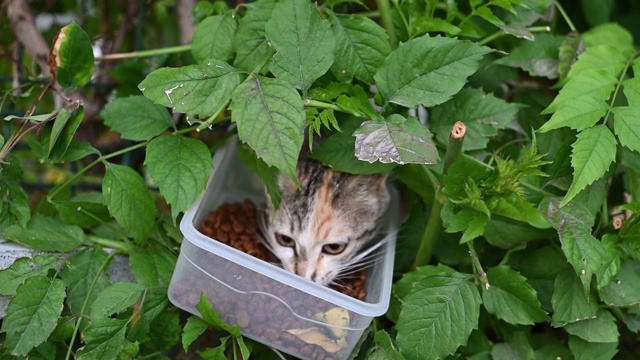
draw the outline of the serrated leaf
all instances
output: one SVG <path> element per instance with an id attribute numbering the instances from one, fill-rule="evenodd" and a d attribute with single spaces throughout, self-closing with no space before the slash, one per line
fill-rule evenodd
<path id="1" fill-rule="evenodd" d="M 606 125 L 597 125 L 585 130 L 578 134 L 576 142 L 572 146 L 572 152 L 571 161 L 574 171 L 572 184 L 560 205 L 564 206 L 582 190 L 603 176 L 609 168 L 610 164 L 615 160 L 617 143 L 615 137 L 611 132 Z"/>
<path id="2" fill-rule="evenodd" d="M 79 226 L 66 224 L 58 219 L 38 214 L 35 214 L 28 222 L 25 229 L 18 225 L 13 225 L 3 230 L 3 237 L 22 244 L 37 250 L 65 252 L 73 250 L 82 244 L 85 239 L 85 235 L 83 231 Z"/>
<path id="3" fill-rule="evenodd" d="M 118 319 L 104 318 L 102 319 L 94 319 L 84 332 L 84 338 L 86 345 L 79 350 L 76 355 L 76 359 L 80 360 L 103 359 L 107 358 L 116 359 L 124 348 L 128 319 Z"/>
<path id="4" fill-rule="evenodd" d="M 10 350 L 12 355 L 19 356 L 26 355 L 35 347 L 43 343 L 55 328 L 63 307 L 63 301 L 65 297 L 65 290 L 63 282 L 59 279 L 42 276 L 36 276 L 28 279 L 18 287 L 16 294 L 9 303 L 2 324 L 1 331 L 7 333 L 3 346 Z"/>
<path id="5" fill-rule="evenodd" d="M 405 360 L 404 356 L 395 348 L 388 333 L 384 330 L 380 330 L 375 334 L 374 339 L 375 347 L 373 353 L 366 359 L 373 360 Z"/>
<path id="6" fill-rule="evenodd" d="M 617 236 L 612 234 L 604 234 L 601 242 L 604 250 L 603 261 L 603 265 L 597 275 L 597 286 L 599 290 L 613 281 L 618 274 L 621 268 L 621 260 L 618 254 L 618 248 L 617 241 L 619 240 Z"/>
<path id="7" fill-rule="evenodd" d="M 559 54 L 558 48 L 562 39 L 563 38 L 545 33 L 535 35 L 535 41 L 526 41 L 516 48 L 507 56 L 497 60 L 493 64 L 499 64 L 523 69 L 531 75 L 544 77 L 555 80 L 558 76 Z"/>
<path id="8" fill-rule="evenodd" d="M 207 146 L 201 141 L 179 135 L 158 136 L 148 143 L 145 163 L 149 170 L 149 174 L 166 200 L 171 206 L 172 217 L 175 222 L 180 212 L 184 211 L 194 202 L 206 185 L 212 166 L 211 154 Z"/>
<path id="9" fill-rule="evenodd" d="M 150 191 L 141 176 L 134 170 L 129 167 L 105 162 L 107 170 L 102 183 L 103 200 L 112 215 L 136 242 L 143 244 L 147 242 L 147 238 L 153 227 L 157 210 Z"/>
<path id="10" fill-rule="evenodd" d="M 75 197 L 70 201 L 56 201 L 53 205 L 60 215 L 60 219 L 66 223 L 81 226 L 85 228 L 91 228 L 107 221 L 111 219 L 108 209 L 102 202 L 102 194 L 97 192 L 82 193 Z"/>
<path id="11" fill-rule="evenodd" d="M 240 140 L 248 144 L 264 162 L 277 168 L 292 179 L 296 178 L 295 173 L 298 157 L 304 137 L 305 116 L 302 100 L 296 90 L 283 80 L 267 78 L 256 75 L 252 75 L 236 89 L 231 106 L 232 112 L 232 121 L 238 124 L 238 133 Z"/>
<path id="12" fill-rule="evenodd" d="M 535 290 L 527 283 L 526 278 L 504 265 L 501 265 L 487 270 L 487 277 L 491 288 L 483 290 L 483 303 L 485 307 L 490 313 L 511 324 L 518 325 L 531 325 L 537 322 L 543 322 L 547 320 L 547 315 L 542 309 Z"/>
<path id="13" fill-rule="evenodd" d="M 619 333 L 617 327 L 616 320 L 610 312 L 602 309 L 598 313 L 596 318 L 584 320 L 568 324 L 564 328 L 568 333 L 579 337 L 589 342 L 602 343 L 617 343 L 620 334 Z"/>
<path id="14" fill-rule="evenodd" d="M 489 216 L 482 212 L 469 207 L 465 207 L 458 211 L 454 211 L 454 206 L 451 201 L 447 201 L 441 211 L 441 217 L 443 222 L 443 226 L 448 233 L 454 233 L 461 232 L 463 233 L 459 243 L 462 244 L 472 240 L 482 235 L 489 220 Z"/>
<path id="15" fill-rule="evenodd" d="M 539 209 L 558 232 L 562 246 L 562 250 L 566 257 L 568 262 L 572 265 L 577 275 L 583 283 L 585 293 L 589 292 L 592 275 L 601 276 L 605 257 L 605 251 L 602 244 L 594 237 L 591 234 L 591 229 L 594 223 L 593 215 L 584 207 L 578 204 L 570 203 L 563 207 L 558 202 L 558 198 L 546 198 L 539 204 Z"/>
<path id="16" fill-rule="evenodd" d="M 164 106 L 155 104 L 143 96 L 139 95 L 126 98 L 118 98 L 106 105 L 101 114 L 104 119 L 105 124 L 115 131 L 120 133 L 122 138 L 135 141 L 148 140 L 158 135 L 170 127 L 174 126 L 172 119 Z"/>
<path id="17" fill-rule="evenodd" d="M 320 14 L 315 5 L 309 2 L 293 0 L 286 0 L 277 4 L 266 24 L 266 36 L 276 53 L 270 65 L 270 71 L 278 78 L 287 82 L 305 93 L 311 86 L 313 82 L 328 71 L 334 61 L 335 37 L 328 22 Z"/>
<path id="18" fill-rule="evenodd" d="M 401 45 L 387 56 L 384 63 L 375 76 L 375 82 L 385 103 L 394 103 L 407 107 L 414 108 L 421 104 L 426 107 L 430 107 L 443 103 L 459 92 L 465 83 L 468 76 L 472 75 L 479 67 L 481 58 L 492 50 L 471 42 L 448 38 L 423 36 L 409 41 Z"/>
<path id="19" fill-rule="evenodd" d="M 478 327 L 478 321 L 481 299 L 476 286 L 469 282 L 469 275 L 458 273 L 438 274 L 430 276 L 415 284 L 411 292 L 404 300 L 404 306 L 400 313 L 397 328 L 398 332 L 397 343 L 401 354 L 408 359 L 430 359 L 443 358 L 454 353 L 459 346 L 465 344 L 472 330 Z"/>
<path id="20" fill-rule="evenodd" d="M 60 160 L 61 163 L 68 163 L 76 161 L 90 155 L 100 155 L 100 152 L 92 146 L 89 142 L 83 141 L 72 141 L 64 154 Z"/>
<path id="21" fill-rule="evenodd" d="M 0 219 L 9 214 L 13 215 L 19 226 L 25 228 L 31 218 L 31 209 L 29 205 L 26 193 L 22 187 L 18 182 L 4 179 L 0 185 L 0 196 L 3 200 L 4 204 L 8 209 L 5 214 L 4 208 L 0 215 Z"/>
<path id="22" fill-rule="evenodd" d="M 612 359 L 618 351 L 617 349 L 618 343 L 593 343 L 585 341 L 575 336 L 570 336 L 569 339 L 568 344 L 575 360 L 594 360 L 592 359 L 605 360 Z"/>
<path id="23" fill-rule="evenodd" d="M 613 111 L 615 115 L 614 126 L 614 130 L 621 144 L 626 147 L 637 152 L 640 152 L 640 122 L 637 121 L 640 117 L 640 108 L 632 107 L 615 107 Z"/>
<path id="24" fill-rule="evenodd" d="M 150 324 L 149 338 L 144 342 L 152 348 L 163 352 L 171 348 L 175 345 L 179 343 L 179 338 L 182 331 L 180 324 L 180 312 L 174 311 L 165 311 L 158 315 Z"/>
<path id="25" fill-rule="evenodd" d="M 177 68 L 160 68 L 149 74 L 138 86 L 145 96 L 156 103 L 173 109 L 173 111 L 192 115 L 209 116 L 220 113 L 226 106 L 229 101 L 234 90 L 241 81 L 240 74 L 238 70 L 219 60 L 212 60 L 202 65 L 190 65 Z"/>
<path id="26" fill-rule="evenodd" d="M 62 270 L 61 277 L 68 289 L 67 303 L 73 314 L 77 315 L 84 314 L 82 310 L 85 303 L 92 304 L 100 292 L 110 284 L 109 279 L 106 272 L 104 271 L 107 267 L 102 268 L 105 262 L 109 260 L 108 254 L 103 250 L 96 248 L 88 248 L 79 252 L 68 258 L 68 266 Z M 90 309 L 86 308 L 84 312 L 88 313 Z"/>
<path id="27" fill-rule="evenodd" d="M 206 64 L 211 59 L 221 60 L 227 62 L 232 58 L 233 52 L 233 38 L 237 27 L 234 12 L 230 11 L 223 15 L 219 15 L 207 17 L 197 25 L 193 33 L 192 44 L 192 53 L 197 62 L 202 65 Z"/>
<path id="28" fill-rule="evenodd" d="M 102 290 L 91 305 L 91 318 L 94 320 L 100 318 L 106 318 L 114 314 L 131 306 L 137 302 L 145 288 L 141 284 L 131 283 L 119 282 L 111 285 Z"/>
<path id="29" fill-rule="evenodd" d="M 248 71 L 257 71 L 259 67 L 263 67 L 273 55 L 274 51 L 269 45 L 265 33 L 265 27 L 267 22 L 271 17 L 272 12 L 275 6 L 275 1 L 267 0 L 269 1 L 257 1 L 247 5 L 250 9 L 243 18 L 239 20 L 239 23 L 233 39 L 233 47 L 236 54 L 233 65 L 236 68 Z"/>
<path id="30" fill-rule="evenodd" d="M 84 108 L 75 102 L 71 108 L 65 108 L 61 109 L 53 123 L 48 141 L 49 141 L 48 146 L 43 147 L 43 159 L 50 159 L 54 162 L 60 162 L 67 150 L 75 133 L 84 117 Z"/>
<path id="31" fill-rule="evenodd" d="M 637 286 L 640 282 L 640 260 L 626 260 L 621 262 L 620 270 L 614 281 L 613 281 L 599 290 L 600 296 L 603 302 L 610 306 L 631 306 L 640 304 L 640 287 Z"/>
<path id="32" fill-rule="evenodd" d="M 37 255 L 32 258 L 22 258 L 18 259 L 9 267 L 0 271 L 0 295 L 15 295 L 17 288 L 29 278 L 36 276 L 45 276 L 50 269 L 58 269 L 62 261 L 60 257 L 52 255 Z"/>
<path id="33" fill-rule="evenodd" d="M 534 351 L 526 333 L 522 331 L 518 331 L 513 334 L 508 335 L 508 340 L 505 342 L 496 344 L 491 347 L 491 358 L 494 360 L 528 359 L 534 359 Z"/>
<path id="34" fill-rule="evenodd" d="M 392 114 L 383 121 L 366 121 L 352 134 L 356 137 L 355 150 L 355 155 L 361 161 L 406 164 L 406 163 L 433 164 L 440 160 L 430 131 L 415 118 L 411 117 L 407 119 L 398 114 Z"/>
<path id="35" fill-rule="evenodd" d="M 559 61 L 558 68 L 558 76 L 560 81 L 564 81 L 569 73 L 571 67 L 578 57 L 584 50 L 584 45 L 578 32 L 570 32 L 565 36 L 563 41 L 559 48 L 559 52 L 558 57 Z"/>
<path id="36" fill-rule="evenodd" d="M 189 347 L 208 327 L 207 323 L 199 317 L 195 316 L 190 316 L 184 326 L 182 334 L 182 343 L 183 349 L 187 352 Z"/>
<path id="37" fill-rule="evenodd" d="M 238 156 L 243 164 L 251 171 L 257 174 L 262 180 L 270 197 L 272 205 L 275 209 L 279 208 L 281 197 L 281 191 L 279 183 L 279 171 L 274 167 L 268 166 L 264 161 L 257 157 L 255 153 L 249 148 L 245 146 L 239 145 L 237 149 Z"/>
<path id="38" fill-rule="evenodd" d="M 442 144 L 447 144 L 452 128 L 457 121 L 463 122 L 467 128 L 465 139 L 463 143 L 463 150 L 467 151 L 487 148 L 489 137 L 497 135 L 499 129 L 504 129 L 515 117 L 522 105 L 514 103 L 509 103 L 490 94 L 486 94 L 480 89 L 464 88 L 450 100 L 433 108 L 431 114 L 432 128 L 438 141 Z"/>
<path id="39" fill-rule="evenodd" d="M 74 22 L 60 29 L 56 35 L 50 52 L 48 61 L 51 72 L 65 91 L 71 91 L 84 86 L 89 82 L 93 74 L 94 66 L 94 57 L 92 45 L 88 36 L 81 27 Z"/>
<path id="40" fill-rule="evenodd" d="M 177 257 L 167 250 L 159 245 L 153 245 L 147 249 L 138 249 L 130 254 L 130 266 L 132 272 L 139 283 L 149 288 L 160 287 L 167 287 L 171 279 L 173 271 L 176 265 Z"/>
<path id="41" fill-rule="evenodd" d="M 330 18 L 336 39 L 335 48 L 341 50 L 336 52 L 334 64 L 330 67 L 333 74 L 340 82 L 350 82 L 355 77 L 369 84 L 374 84 L 374 76 L 386 57 L 391 51 L 385 30 L 372 20 L 364 16 L 337 14 L 332 12 Z"/>
<path id="42" fill-rule="evenodd" d="M 210 302 L 206 296 L 203 292 L 198 303 L 196 307 L 202 318 L 207 324 L 215 329 L 223 330 L 229 333 L 234 337 L 237 338 L 241 336 L 240 329 L 237 325 L 229 325 L 224 322 L 220 319 L 220 314 L 213 310 Z"/>
<path id="43" fill-rule="evenodd" d="M 442 32 L 451 35 L 456 35 L 460 33 L 461 29 L 454 25 L 448 20 L 443 19 L 439 18 L 435 18 L 431 16 L 419 16 L 412 25 L 413 27 L 413 33 L 417 35 L 422 34 L 433 32 Z"/>
<path id="44" fill-rule="evenodd" d="M 580 281 L 572 269 L 567 268 L 556 277 L 554 284 L 554 291 L 552 297 L 552 305 L 553 311 L 552 318 L 554 326 L 563 326 L 569 323 L 595 318 L 598 311 L 598 304 L 597 299 L 594 293 L 590 293 L 589 297 L 586 296 Z"/>
<path id="45" fill-rule="evenodd" d="M 356 138 L 351 134 L 360 126 L 362 119 L 351 117 L 342 122 L 342 132 L 336 133 L 325 139 L 310 155 L 311 158 L 321 161 L 326 166 L 331 166 L 334 170 L 354 174 L 370 175 L 377 173 L 387 173 L 397 166 L 394 164 L 386 164 L 379 162 L 371 163 L 357 159 L 355 155 L 355 150 Z"/>
<path id="46" fill-rule="evenodd" d="M 640 107 L 640 60 L 635 59 L 632 66 L 635 77 L 627 79 L 622 82 L 623 86 L 623 91 L 625 96 L 627 100 L 628 105 L 635 108 Z"/>

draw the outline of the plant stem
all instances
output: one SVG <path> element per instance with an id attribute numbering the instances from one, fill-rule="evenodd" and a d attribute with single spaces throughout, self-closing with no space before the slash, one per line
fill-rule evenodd
<path id="1" fill-rule="evenodd" d="M 389 42 L 392 48 L 395 48 L 398 41 L 394 26 L 392 17 L 391 8 L 389 5 L 389 0 L 376 0 L 377 7 L 380 13 L 382 24 L 386 31 L 389 37 Z"/>
<path id="2" fill-rule="evenodd" d="M 413 269 L 428 264 L 433 251 L 435 247 L 442 228 L 442 221 L 440 214 L 442 208 L 447 198 L 442 193 L 439 183 L 435 188 L 434 200 L 428 222 L 423 234 L 419 248 L 412 266 Z M 466 132 L 466 126 L 461 122 L 456 122 L 452 128 L 445 156 L 444 164 L 443 177 L 447 174 L 449 167 L 462 152 L 462 146 Z"/>
<path id="3" fill-rule="evenodd" d="M 576 32 L 577 30 L 573 23 L 572 22 L 563 8 L 560 4 L 558 0 L 554 0 L 553 2 L 560 13 L 571 30 L 572 32 Z"/>
<path id="4" fill-rule="evenodd" d="M 148 50 L 144 51 L 140 51 L 125 53 L 110 54 L 95 58 L 96 61 L 102 61 L 124 59 L 142 57 L 147 57 L 166 54 L 176 53 L 183 52 L 191 50 L 191 45 L 181 45 L 183 46 L 178 46 L 159 49 Z"/>
<path id="5" fill-rule="evenodd" d="M 613 93 L 609 102 L 609 106 L 606 114 L 604 118 L 603 118 L 605 123 L 607 122 L 614 106 L 614 104 L 623 81 L 629 68 L 635 59 L 638 54 L 637 52 L 630 56 L 627 60 L 624 68 L 621 73 L 617 82 L 616 87 Z"/>
<path id="6" fill-rule="evenodd" d="M 484 284 L 485 288 L 488 290 L 490 287 L 485 271 L 483 269 L 473 245 L 473 240 L 467 242 L 470 254 L 472 258 L 473 264 L 475 271 L 478 275 L 481 283 Z"/>
<path id="7" fill-rule="evenodd" d="M 90 241 L 94 243 L 98 244 L 102 246 L 115 249 L 123 253 L 130 254 L 136 248 L 131 244 L 126 242 L 110 239 L 100 237 L 92 235 L 87 235 L 86 238 Z"/>
<path id="8" fill-rule="evenodd" d="M 307 106 L 315 107 L 320 108 L 330 109 L 353 115 L 358 117 L 362 117 L 363 115 L 362 113 L 352 112 L 354 111 L 349 111 L 335 104 L 318 101 L 317 100 L 305 99 L 304 101 L 304 105 Z"/>
<path id="9" fill-rule="evenodd" d="M 89 288 L 76 322 L 74 330 L 71 338 L 69 347 L 66 355 L 65 360 L 69 360 L 71 357 L 71 353 L 73 348 L 73 344 L 78 333 L 81 322 L 83 318 L 84 313 L 88 305 L 89 299 L 98 280 L 100 275 L 104 272 L 111 260 L 115 256 L 116 252 L 109 254 L 96 274 Z"/>
<path id="10" fill-rule="evenodd" d="M 407 32 L 409 39 L 413 39 L 411 27 L 408 22 L 404 13 L 400 7 L 397 1 L 398 0 L 392 0 L 397 11 L 401 18 Z"/>
<path id="11" fill-rule="evenodd" d="M 486 37 L 478 42 L 479 45 L 485 45 L 489 43 L 506 35 L 508 34 L 503 31 L 504 30 L 499 30 Z M 532 33 L 543 32 L 550 32 L 551 28 L 548 26 L 536 26 L 538 27 L 533 27 L 527 28 L 528 31 Z"/>

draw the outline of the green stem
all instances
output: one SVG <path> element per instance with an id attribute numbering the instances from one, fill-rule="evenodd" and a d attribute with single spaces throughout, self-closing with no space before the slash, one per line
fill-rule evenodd
<path id="1" fill-rule="evenodd" d="M 389 5 L 389 0 L 376 0 L 377 7 L 380 13 L 381 20 L 382 24 L 386 31 L 389 37 L 389 42 L 392 48 L 395 48 L 398 41 L 397 36 L 394 25 L 391 11 L 391 7 Z"/>
<path id="2" fill-rule="evenodd" d="M 70 360 L 74 342 L 79 330 L 80 325 L 83 318 L 83 315 L 88 305 L 89 300 L 94 289 L 101 274 L 103 273 L 113 257 L 115 256 L 115 252 L 110 254 L 109 254 L 96 274 L 88 290 L 88 292 L 85 298 L 77 320 L 75 326 L 70 342 L 70 346 L 69 347 L 66 355 L 65 360 Z"/>
<path id="3" fill-rule="evenodd" d="M 317 100 L 305 99 L 304 101 L 304 105 L 307 106 L 313 107 L 330 109 L 341 112 L 353 115 L 358 117 L 362 117 L 364 115 L 361 113 L 355 112 L 347 110 L 335 104 L 318 101 Z"/>
<path id="4" fill-rule="evenodd" d="M 454 161 L 459 157 L 462 152 L 462 147 L 465 135 L 466 135 L 466 127 L 463 123 L 458 121 L 454 125 L 450 134 L 450 135 L 445 155 L 444 165 L 443 172 L 443 176 L 447 174 L 449 168 Z"/>
<path id="5" fill-rule="evenodd" d="M 508 34 L 503 31 L 504 30 L 499 30 L 486 37 L 478 42 L 479 45 L 485 45 L 489 43 L 506 35 Z M 536 26 L 538 27 L 533 27 L 527 28 L 528 31 L 532 33 L 545 32 L 550 32 L 550 29 L 551 30 L 549 26 Z"/>
<path id="6" fill-rule="evenodd" d="M 440 214 L 443 204 L 436 198 L 430 212 L 428 222 L 423 234 L 412 268 L 414 270 L 418 267 L 423 266 L 429 263 L 432 254 L 435 247 L 442 228 L 442 222 L 440 216 Z M 439 188 L 436 191 L 436 195 L 441 192 Z"/>
<path id="7" fill-rule="evenodd" d="M 489 289 L 490 285 L 487 279 L 486 273 L 483 269 L 476 252 L 473 244 L 473 240 L 467 242 L 470 254 L 472 258 L 473 264 L 476 274 L 478 274 L 480 281 L 484 285 L 486 289 Z"/>
<path id="8" fill-rule="evenodd" d="M 87 235 L 86 238 L 90 241 L 94 243 L 98 244 L 102 246 L 115 249 L 123 253 L 129 254 L 133 252 L 135 248 L 131 243 L 110 239 L 100 237 L 92 235 Z"/>
<path id="9" fill-rule="evenodd" d="M 392 0 L 396 9 L 400 16 L 407 32 L 409 39 L 413 38 L 412 34 L 412 30 L 406 18 L 404 13 L 400 7 L 397 1 L 398 0 Z"/>
<path id="10" fill-rule="evenodd" d="M 96 61 L 112 60 L 145 57 L 149 57 L 159 55 L 175 53 L 190 51 L 192 46 L 190 45 L 184 45 L 172 47 L 142 51 L 132 52 L 126 53 L 110 54 L 95 58 Z"/>
<path id="11" fill-rule="evenodd" d="M 577 30 L 573 23 L 572 22 L 563 8 L 560 4 L 558 0 L 555 0 L 553 1 L 556 6 L 557 9 L 560 13 L 564 19 L 567 24 L 570 28 L 572 32 L 576 32 Z"/>

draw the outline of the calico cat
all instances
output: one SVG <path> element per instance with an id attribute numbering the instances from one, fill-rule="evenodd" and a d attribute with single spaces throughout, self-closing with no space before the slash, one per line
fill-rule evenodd
<path id="1" fill-rule="evenodd" d="M 386 186 L 386 175 L 353 175 L 335 171 L 315 160 L 305 159 L 299 161 L 297 168 L 297 177 L 301 185 L 299 189 L 292 180 L 282 175 L 279 182 L 282 194 L 281 203 L 277 210 L 269 203 L 264 234 L 266 245 L 282 263 L 285 269 L 323 285 L 329 285 L 342 273 L 347 272 L 359 265 L 368 254 L 378 247 L 373 243 L 390 200 L 389 192 Z"/>

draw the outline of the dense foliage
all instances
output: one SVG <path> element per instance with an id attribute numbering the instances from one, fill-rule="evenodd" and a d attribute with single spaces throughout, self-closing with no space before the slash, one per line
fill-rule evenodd
<path id="1" fill-rule="evenodd" d="M 210 327 L 228 333 L 219 346 L 197 352 L 205 359 L 246 357 L 251 352 L 273 359 L 278 355 L 242 337 L 234 325 L 221 323 L 204 297 L 199 306 L 204 320 L 172 310 L 165 294 L 182 237 L 175 225 L 207 184 L 213 152 L 235 133 L 245 148 L 245 164 L 262 177 L 274 202 L 279 201 L 274 179 L 280 173 L 295 179 L 295 165 L 306 136 L 323 138 L 309 155 L 338 170 L 362 174 L 389 171 L 403 192 L 406 215 L 398 240 L 396 275 L 389 313 L 375 320 L 354 357 L 375 359 L 482 358 L 506 359 L 561 358 L 587 359 L 634 358 L 640 326 L 640 116 L 640 61 L 636 47 L 640 34 L 640 7 L 633 0 L 583 0 L 579 6 L 564 0 L 381 0 L 374 2 L 330 0 L 323 2 L 261 0 L 232 7 L 223 2 L 200 2 L 193 11 L 197 22 L 191 46 L 156 50 L 165 39 L 177 45 L 166 1 L 156 1 L 143 18 L 160 31 L 145 36 L 145 51 L 110 68 L 109 102 L 97 112 L 78 98 L 101 95 L 94 69 L 114 60 L 94 58 L 91 40 L 99 27 L 97 19 L 52 29 L 49 69 L 31 70 L 33 59 L 2 54 L 15 62 L 0 65 L 5 74 L 18 67 L 23 77 L 2 87 L 3 133 L 0 137 L 1 237 L 38 250 L 74 253 L 65 259 L 52 253 L 21 259 L 0 273 L 0 295 L 12 296 L 0 331 L 1 358 L 159 358 L 180 343 L 185 349 Z M 127 254 L 135 282 L 110 282 L 108 270 L 118 254 Z M 116 149 L 77 139 L 86 129 L 119 136 Z M 457 121 L 464 124 L 464 140 L 449 138 Z M 118 12 L 114 2 L 107 2 L 102 11 Z M 69 100 L 60 106 L 52 94 Z"/>

